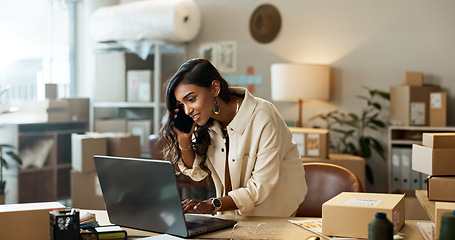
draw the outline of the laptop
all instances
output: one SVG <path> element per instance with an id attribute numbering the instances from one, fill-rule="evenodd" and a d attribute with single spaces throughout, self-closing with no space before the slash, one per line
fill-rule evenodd
<path id="1" fill-rule="evenodd" d="M 181 237 L 191 237 L 210 232 L 230 227 L 236 224 L 236 221 L 223 219 L 197 214 L 184 214 L 182 209 L 181 200 L 177 186 L 175 172 L 172 163 L 167 161 L 105 156 L 99 156 L 95 155 L 94 160 L 108 215 L 111 223 L 125 227 L 154 232 L 170 234 Z"/>

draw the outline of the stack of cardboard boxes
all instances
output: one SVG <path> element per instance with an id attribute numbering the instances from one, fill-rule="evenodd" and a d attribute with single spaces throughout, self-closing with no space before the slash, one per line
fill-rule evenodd
<path id="1" fill-rule="evenodd" d="M 405 126 L 446 126 L 446 93 L 442 91 L 439 86 L 423 84 L 423 72 L 405 72 L 404 84 L 400 85 L 392 86 L 390 90 L 390 122 L 392 125 Z"/>
<path id="2" fill-rule="evenodd" d="M 435 219 L 435 236 L 437 240 L 439 236 L 440 220 L 443 213 L 455 210 L 455 166 L 453 157 L 455 156 L 455 133 L 423 133 L 423 138 L 422 145 L 413 144 L 412 153 L 412 162 L 413 170 L 421 172 L 429 175 L 427 179 L 427 187 L 428 199 L 432 201 L 438 201 L 435 205 L 436 216 Z"/>
<path id="3" fill-rule="evenodd" d="M 94 129 L 96 132 L 103 133 L 107 133 L 115 131 L 116 132 L 127 132 L 140 137 L 141 151 L 143 153 L 149 153 L 148 136 L 153 132 L 152 124 L 152 120 L 141 120 L 121 118 L 113 118 L 111 119 L 99 119 L 95 120 Z"/>
<path id="4" fill-rule="evenodd" d="M 124 133 L 86 133 L 82 134 L 72 134 L 72 161 L 71 184 L 71 195 L 73 207 L 89 209 L 105 209 L 104 201 L 101 190 L 93 158 L 94 155 L 102 155 L 137 158 L 141 157 L 140 144 L 140 137 Z"/>
<path id="5" fill-rule="evenodd" d="M 63 98 L 59 99 L 57 96 L 57 84 L 45 84 L 45 100 L 35 100 L 33 107 L 34 117 L 34 121 L 39 122 L 56 122 L 79 121 L 89 121 L 89 98 Z"/>

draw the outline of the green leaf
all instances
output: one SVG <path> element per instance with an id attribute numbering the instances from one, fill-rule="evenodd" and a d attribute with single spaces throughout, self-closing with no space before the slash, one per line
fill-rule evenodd
<path id="1" fill-rule="evenodd" d="M 14 149 L 15 147 L 13 145 L 7 144 L 0 144 L 1 147 Z"/>
<path id="2" fill-rule="evenodd" d="M 378 95 L 382 97 L 383 99 L 390 100 L 390 94 L 386 92 L 380 91 L 378 91 Z"/>
<path id="3" fill-rule="evenodd" d="M 353 113 L 349 113 L 348 116 L 350 116 L 352 119 L 357 120 L 360 118 L 355 114 Z"/>
<path id="4" fill-rule="evenodd" d="M 370 122 L 378 127 L 383 128 L 387 127 L 386 126 L 386 125 L 383 121 L 374 119 L 370 121 Z"/>
<path id="5" fill-rule="evenodd" d="M 20 157 L 14 152 L 13 151 L 9 151 L 5 153 L 8 155 L 20 165 L 22 165 L 22 161 Z"/>
<path id="6" fill-rule="evenodd" d="M 324 115 L 322 114 L 318 114 L 314 116 L 309 119 L 309 121 L 311 121 L 315 120 L 319 118 L 324 119 Z"/>
<path id="7" fill-rule="evenodd" d="M 359 140 L 359 144 L 361 148 L 363 155 L 363 157 L 367 159 L 371 157 L 370 140 L 370 139 L 365 137 L 361 137 Z"/>
<path id="8" fill-rule="evenodd" d="M 9 167 L 9 166 L 5 159 L 3 158 L 1 158 L 2 163 L 4 167 L 4 168 L 8 169 Z"/>
<path id="9" fill-rule="evenodd" d="M 365 168 L 367 180 L 372 184 L 374 184 L 374 179 L 372 170 L 368 164 L 366 164 L 366 168 Z"/>
<path id="10" fill-rule="evenodd" d="M 386 159 L 385 152 L 385 151 L 381 144 L 380 143 L 380 142 L 373 138 L 371 138 L 371 142 L 372 141 L 371 145 L 373 148 L 382 158 L 384 160 Z"/>
<path id="11" fill-rule="evenodd" d="M 374 105 L 372 106 L 378 110 L 381 110 L 382 108 L 380 104 L 376 102 L 375 102 L 371 104 Z"/>

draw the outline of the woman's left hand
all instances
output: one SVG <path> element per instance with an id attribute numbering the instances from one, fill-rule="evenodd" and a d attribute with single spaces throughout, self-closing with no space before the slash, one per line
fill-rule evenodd
<path id="1" fill-rule="evenodd" d="M 208 214 L 214 211 L 214 208 L 211 200 L 200 201 L 189 199 L 187 199 L 182 202 L 183 212 L 185 213 L 190 212 L 194 212 L 204 214 Z"/>

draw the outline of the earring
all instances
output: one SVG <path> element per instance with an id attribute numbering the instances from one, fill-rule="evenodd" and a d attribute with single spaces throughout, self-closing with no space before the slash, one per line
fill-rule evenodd
<path id="1" fill-rule="evenodd" d="M 215 103 L 213 108 L 213 112 L 217 115 L 220 113 L 220 109 L 218 105 L 217 104 L 217 99 L 215 96 Z"/>

